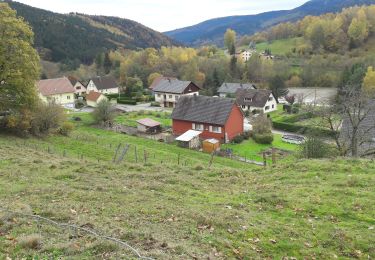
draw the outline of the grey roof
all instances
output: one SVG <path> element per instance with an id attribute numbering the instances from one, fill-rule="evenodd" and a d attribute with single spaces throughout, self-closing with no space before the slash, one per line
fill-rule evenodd
<path id="1" fill-rule="evenodd" d="M 95 85 L 98 90 L 110 89 L 117 88 L 118 88 L 118 86 L 115 79 L 113 77 L 109 76 L 104 76 L 106 77 L 99 77 L 93 78 L 91 79 Z"/>
<path id="2" fill-rule="evenodd" d="M 245 84 L 241 83 L 223 83 L 219 89 L 218 88 L 218 93 L 229 94 L 234 94 L 240 89 L 256 89 L 256 86 L 253 84 L 249 83 Z"/>
<path id="3" fill-rule="evenodd" d="M 179 99 L 173 112 L 171 117 L 175 120 L 180 120 L 201 123 L 205 123 L 219 125 L 225 125 L 235 104 L 236 106 L 235 99 L 213 97 L 201 96 L 184 96 Z"/>
<path id="4" fill-rule="evenodd" d="M 370 104 L 372 108 L 365 118 L 360 124 L 359 126 L 358 143 L 359 141 L 358 150 L 361 155 L 365 155 L 371 153 L 375 153 L 375 101 Z M 345 144 L 349 145 L 350 143 L 349 141 L 352 136 L 353 130 L 352 126 L 350 122 L 349 118 L 344 118 L 340 132 L 340 138 Z"/>
<path id="5" fill-rule="evenodd" d="M 244 106 L 260 107 L 264 107 L 266 104 L 272 92 L 271 90 L 259 89 L 240 89 L 236 92 L 236 96 L 237 104 L 241 106 L 246 105 Z"/>
<path id="6" fill-rule="evenodd" d="M 165 79 L 163 79 L 159 81 L 157 85 L 153 87 L 153 91 L 156 92 L 171 93 L 178 94 L 182 94 L 185 90 L 190 84 L 194 84 L 196 86 L 193 82 L 189 81 L 181 81 L 177 79 L 169 78 Z"/>

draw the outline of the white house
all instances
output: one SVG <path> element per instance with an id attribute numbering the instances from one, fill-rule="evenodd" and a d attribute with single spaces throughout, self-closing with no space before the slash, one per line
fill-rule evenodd
<path id="1" fill-rule="evenodd" d="M 252 56 L 254 52 L 255 51 L 246 50 L 242 50 L 244 51 L 241 51 L 237 53 L 236 52 L 236 57 L 241 59 L 245 62 L 249 61 Z"/>
<path id="2" fill-rule="evenodd" d="M 72 76 L 69 76 L 68 78 L 73 86 L 75 90 L 75 92 L 77 96 L 81 96 L 85 95 L 87 91 L 85 86 L 76 78 Z"/>
<path id="3" fill-rule="evenodd" d="M 53 102 L 62 106 L 70 108 L 74 108 L 75 100 L 75 90 L 68 78 L 64 77 L 62 78 L 39 80 L 38 85 L 39 96 L 41 100 L 47 103 L 49 102 Z"/>
<path id="4" fill-rule="evenodd" d="M 277 110 L 277 102 L 274 96 L 270 90 L 258 89 L 241 89 L 236 92 L 236 98 L 237 104 L 241 107 L 243 111 L 252 111 L 256 110 L 259 111 L 263 111 L 264 113 L 268 113 Z"/>
<path id="5" fill-rule="evenodd" d="M 86 88 L 87 89 L 87 93 L 89 93 L 92 91 L 98 92 L 104 94 L 118 94 L 119 92 L 119 87 L 116 82 L 114 78 L 110 76 L 106 76 L 104 77 L 98 77 L 90 79 L 90 80 Z"/>
<path id="6" fill-rule="evenodd" d="M 106 96 L 98 92 L 91 91 L 86 97 L 87 106 L 93 107 L 97 107 L 97 106 L 100 102 L 104 100 L 108 100 Z"/>
<path id="7" fill-rule="evenodd" d="M 181 97 L 191 95 L 198 96 L 200 88 L 197 85 L 190 81 L 182 81 L 175 79 L 170 78 L 161 79 L 153 88 L 153 90 L 155 97 L 155 101 L 159 103 L 164 107 L 175 107 L 176 104 Z"/>
<path id="8" fill-rule="evenodd" d="M 230 83 L 224 82 L 218 90 L 219 96 L 222 97 L 229 97 L 233 96 L 234 97 L 237 91 L 243 89 L 256 89 L 256 87 L 254 84 L 248 83 Z"/>

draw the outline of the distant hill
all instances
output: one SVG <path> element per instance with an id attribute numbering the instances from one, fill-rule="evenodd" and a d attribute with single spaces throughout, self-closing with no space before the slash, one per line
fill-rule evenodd
<path id="1" fill-rule="evenodd" d="M 31 25 L 35 34 L 35 45 L 38 49 L 43 59 L 58 62 L 70 62 L 83 63 L 87 64 L 92 62 L 98 53 L 108 50 L 120 47 L 131 49 L 153 47 L 157 48 L 164 46 L 178 45 L 177 43 L 161 33 L 157 32 L 134 21 L 115 17 L 99 16 L 92 16 L 74 13 L 68 14 L 60 14 L 36 8 L 16 2 L 5 0 L 11 7 Z"/>
<path id="2" fill-rule="evenodd" d="M 167 32 L 165 34 L 176 40 L 185 44 L 194 46 L 214 43 L 219 45 L 223 45 L 223 35 L 228 28 L 234 29 L 239 35 L 250 35 L 268 28 L 282 22 L 295 21 L 309 15 L 320 15 L 325 13 L 341 11 L 342 8 L 358 5 L 371 4 L 375 4 L 375 0 L 312 0 L 293 10 L 278 11 L 268 12 L 256 15 L 234 16 L 213 19 L 200 23 L 196 25 Z"/>

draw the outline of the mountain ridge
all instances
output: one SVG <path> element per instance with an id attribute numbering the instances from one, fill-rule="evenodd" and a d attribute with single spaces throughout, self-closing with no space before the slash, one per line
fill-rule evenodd
<path id="1" fill-rule="evenodd" d="M 254 15 L 242 15 L 223 17 L 211 19 L 194 25 L 170 31 L 163 32 L 168 36 L 187 45 L 196 46 L 207 44 L 216 44 L 222 46 L 223 35 L 228 28 L 235 30 L 240 36 L 253 34 L 282 22 L 295 21 L 309 15 L 320 15 L 325 13 L 336 12 L 340 11 L 344 8 L 356 5 L 364 5 L 375 4 L 375 0 L 311 0 L 296 8 L 289 10 L 283 10 L 267 12 Z"/>
<path id="2" fill-rule="evenodd" d="M 62 14 L 49 11 L 9 0 L 4 0 L 11 8 L 17 11 L 17 15 L 24 18 L 31 26 L 35 34 L 35 45 L 43 59 L 54 62 L 75 63 L 76 65 L 80 63 L 88 64 L 92 63 L 98 53 L 119 48 L 133 49 L 150 47 L 157 48 L 164 46 L 181 45 L 163 34 L 132 20 L 109 16 L 91 15 L 76 13 Z"/>

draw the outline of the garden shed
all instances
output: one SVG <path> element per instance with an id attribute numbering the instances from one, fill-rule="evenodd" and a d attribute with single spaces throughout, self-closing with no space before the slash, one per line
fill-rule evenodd
<path id="1" fill-rule="evenodd" d="M 145 118 L 137 121 L 137 130 L 142 133 L 152 134 L 156 134 L 161 132 L 161 123 L 149 118 Z"/>
<path id="2" fill-rule="evenodd" d="M 220 148 L 220 141 L 216 139 L 208 139 L 203 141 L 203 152 L 208 153 L 212 153 L 218 151 Z"/>
<path id="3" fill-rule="evenodd" d="M 199 148 L 200 146 L 200 141 L 199 136 L 200 136 L 202 132 L 193 130 L 188 130 L 188 131 L 184 133 L 184 134 L 176 138 L 176 142 L 177 140 L 179 144 L 179 146 L 186 148 L 192 149 Z"/>

